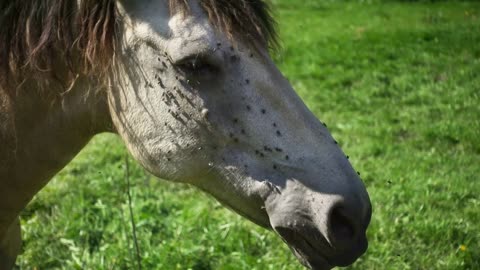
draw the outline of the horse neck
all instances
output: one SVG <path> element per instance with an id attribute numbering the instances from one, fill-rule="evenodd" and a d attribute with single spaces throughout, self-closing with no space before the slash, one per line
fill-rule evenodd
<path id="1" fill-rule="evenodd" d="M 16 90 L 15 101 L 5 102 L 11 104 L 10 109 L 3 116 L 2 122 L 7 124 L 0 126 L 0 138 L 10 147 L 0 147 L 0 157 L 6 166 L 0 166 L 0 234 L 3 225 L 16 216 L 39 190 L 78 153 L 95 134 L 110 130 L 111 123 L 105 93 L 89 84 L 89 80 L 79 77 L 68 92 L 61 94 L 54 94 L 55 98 L 47 98 L 45 92 L 50 92 L 49 88 L 41 89 L 32 81 L 27 81 Z M 7 100 L 7 96 L 0 91 L 0 99 Z"/>

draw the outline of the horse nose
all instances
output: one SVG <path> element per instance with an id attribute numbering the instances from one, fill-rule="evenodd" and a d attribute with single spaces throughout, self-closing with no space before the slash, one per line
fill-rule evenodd
<path id="1" fill-rule="evenodd" d="M 347 202 L 343 200 L 334 203 L 331 207 L 328 218 L 327 227 L 327 237 L 331 245 L 337 250 L 365 249 L 366 242 L 366 238 L 365 234 L 371 218 L 371 205 L 369 200 L 365 206 L 365 203 L 353 202 Z"/>

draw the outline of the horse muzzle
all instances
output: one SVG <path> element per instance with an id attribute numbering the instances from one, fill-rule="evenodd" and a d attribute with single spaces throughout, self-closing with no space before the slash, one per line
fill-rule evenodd
<path id="1" fill-rule="evenodd" d="M 270 220 L 271 226 L 287 244 L 300 262 L 308 268 L 318 270 L 330 269 L 336 266 L 349 266 L 367 251 L 368 243 L 366 236 L 366 231 L 371 219 L 371 204 L 368 198 L 361 199 L 357 196 L 346 197 L 338 195 L 316 194 L 317 200 L 307 199 L 313 195 L 299 193 L 297 188 L 292 194 L 287 191 L 279 195 L 277 199 L 267 201 L 267 210 Z"/>

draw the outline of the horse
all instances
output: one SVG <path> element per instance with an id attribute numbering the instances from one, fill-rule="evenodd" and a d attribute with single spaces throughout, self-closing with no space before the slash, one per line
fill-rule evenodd
<path id="1" fill-rule="evenodd" d="M 276 24 L 269 5 L 264 0 L 76 0 L 8 0 L 0 4 L 0 269 L 12 269 L 21 248 L 21 231 L 18 215 L 31 199 L 58 172 L 98 133 L 111 132 L 121 137 L 130 153 L 147 171 L 159 178 L 193 185 L 211 195 L 227 207 L 260 226 L 273 231 L 288 245 L 301 264 L 310 269 L 327 269 L 353 264 L 367 249 L 366 231 L 370 222 L 372 209 L 368 193 L 362 181 L 326 127 L 306 106 L 272 61 L 270 52 L 278 43 Z"/>

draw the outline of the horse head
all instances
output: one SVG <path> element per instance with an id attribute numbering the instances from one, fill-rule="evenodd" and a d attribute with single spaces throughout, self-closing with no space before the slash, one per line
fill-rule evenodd
<path id="1" fill-rule="evenodd" d="M 371 215 L 371 206 L 368 194 L 361 180 L 327 129 L 304 104 L 270 58 L 268 50 L 268 36 L 272 34 L 272 22 L 265 5 L 262 1 L 239 1 L 235 4 L 230 1 L 170 1 L 158 0 L 144 1 L 120 0 L 118 6 L 120 35 L 115 76 L 110 77 L 109 105 L 114 125 L 134 157 L 149 171 L 160 178 L 191 184 L 212 195 L 222 203 L 262 227 L 273 229 L 287 244 L 304 266 L 316 269 L 328 269 L 353 263 L 367 248 L 366 231 Z"/>

